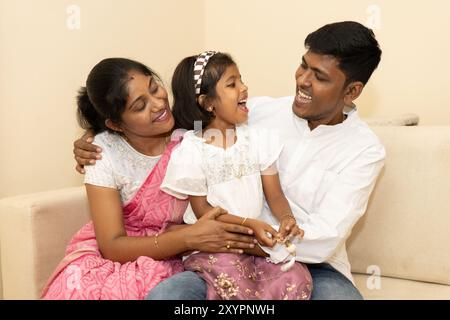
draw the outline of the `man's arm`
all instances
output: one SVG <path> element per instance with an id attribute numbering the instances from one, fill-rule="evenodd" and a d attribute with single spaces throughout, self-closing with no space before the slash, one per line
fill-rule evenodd
<path id="1" fill-rule="evenodd" d="M 329 259 L 335 252 L 337 248 L 342 242 L 346 240 L 351 230 L 358 220 L 365 212 L 370 195 L 375 185 L 376 180 L 384 164 L 385 153 L 384 148 L 380 145 L 374 145 L 363 152 L 346 167 L 338 176 L 332 186 L 318 205 L 318 209 L 314 212 L 310 212 L 306 221 L 299 223 L 300 227 L 304 230 L 304 237 L 297 246 L 297 258 L 301 261 L 307 263 L 321 263 Z"/>

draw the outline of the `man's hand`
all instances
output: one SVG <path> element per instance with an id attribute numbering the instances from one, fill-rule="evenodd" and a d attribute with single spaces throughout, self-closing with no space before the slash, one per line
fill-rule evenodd
<path id="1" fill-rule="evenodd" d="M 74 150 L 73 148 L 74 157 L 77 163 L 76 169 L 79 173 L 83 174 L 85 173 L 84 166 L 87 165 L 91 165 L 95 164 L 95 160 L 101 159 L 101 155 L 102 149 L 98 146 L 92 144 L 94 137 L 93 131 L 88 130 L 82 137 L 74 142 Z"/>

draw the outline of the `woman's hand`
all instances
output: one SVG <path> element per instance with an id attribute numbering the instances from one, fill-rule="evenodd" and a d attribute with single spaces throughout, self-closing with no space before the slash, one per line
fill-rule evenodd
<path id="1" fill-rule="evenodd" d="M 290 215 L 286 215 L 281 219 L 279 231 L 279 235 L 280 239 L 278 240 L 284 241 L 284 239 L 297 237 L 302 238 L 304 235 L 304 230 L 300 229 L 297 224 L 296 221 L 295 217 Z"/>
<path id="2" fill-rule="evenodd" d="M 263 221 L 254 219 L 248 219 L 245 225 L 249 226 L 254 231 L 256 239 L 258 240 L 259 244 L 265 246 L 269 247 L 273 247 L 275 243 L 278 236 L 278 232 L 270 226 L 270 225 Z"/>
<path id="3" fill-rule="evenodd" d="M 91 165 L 95 164 L 95 160 L 101 159 L 101 148 L 93 144 L 92 144 L 94 136 L 92 131 L 88 130 L 82 137 L 74 142 L 74 150 L 73 148 L 74 157 L 77 163 L 76 169 L 79 173 L 83 174 L 85 173 L 84 166 L 87 165 Z"/>
<path id="4" fill-rule="evenodd" d="M 186 238 L 186 245 L 189 250 L 199 250 L 199 251 L 216 253 L 220 252 L 237 253 L 243 253 L 245 249 L 254 248 L 256 241 L 253 236 L 253 230 L 245 226 L 216 221 L 216 218 L 223 214 L 227 214 L 227 211 L 217 207 L 204 214 L 195 224 L 189 226 L 185 231 L 187 233 Z"/>

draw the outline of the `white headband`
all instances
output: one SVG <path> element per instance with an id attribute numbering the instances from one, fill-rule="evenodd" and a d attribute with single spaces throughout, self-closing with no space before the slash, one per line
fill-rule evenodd
<path id="1" fill-rule="evenodd" d="M 203 74 L 209 59 L 215 54 L 218 53 L 215 51 L 206 51 L 204 52 L 198 56 L 194 64 L 194 84 L 196 96 L 200 94 L 200 92 Z"/>

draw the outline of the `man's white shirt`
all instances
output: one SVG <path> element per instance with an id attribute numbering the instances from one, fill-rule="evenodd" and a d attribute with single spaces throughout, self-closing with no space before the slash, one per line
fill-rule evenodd
<path id="1" fill-rule="evenodd" d="M 249 99 L 247 103 L 249 110 L 249 125 L 271 131 L 275 129 L 284 146 L 277 164 L 282 188 L 297 219 L 298 224 L 305 232 L 304 238 L 296 243 L 297 251 L 297 260 L 306 263 L 318 263 L 327 262 L 352 281 L 351 270 L 347 255 L 345 243 L 351 232 L 352 227 L 365 212 L 369 198 L 381 169 L 384 165 L 385 153 L 384 147 L 366 123 L 359 118 L 356 109 L 350 111 L 343 123 L 331 126 L 321 125 L 311 131 L 306 120 L 300 118 L 293 113 L 292 108 L 293 96 L 280 98 L 260 97 Z M 272 225 L 278 223 L 265 202 L 261 218 Z"/>

